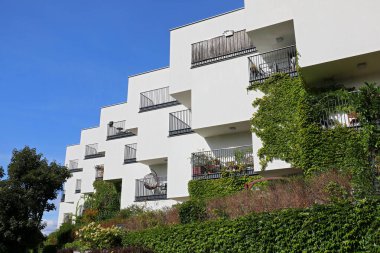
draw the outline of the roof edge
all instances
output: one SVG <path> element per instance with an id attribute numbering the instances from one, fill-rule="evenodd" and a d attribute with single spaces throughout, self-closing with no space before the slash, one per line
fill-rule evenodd
<path id="1" fill-rule="evenodd" d="M 170 29 L 169 31 L 173 31 L 179 29 L 192 25 L 202 22 L 219 17 L 225 15 L 235 12 L 240 11 L 245 9 L 245 7 L 242 7 L 240 8 L 226 12 L 219 14 L 203 19 L 196 21 L 183 25 Z"/>
<path id="2" fill-rule="evenodd" d="M 115 106 L 125 104 L 127 104 L 127 101 L 122 102 L 109 105 L 103 106 L 100 108 L 102 109 Z"/>
<path id="3" fill-rule="evenodd" d="M 147 74 L 149 73 L 158 71 L 169 68 L 169 66 L 167 66 L 165 67 L 158 68 L 156 69 L 150 70 L 143 72 L 135 74 L 128 76 L 128 78 L 131 78 L 142 75 Z"/>

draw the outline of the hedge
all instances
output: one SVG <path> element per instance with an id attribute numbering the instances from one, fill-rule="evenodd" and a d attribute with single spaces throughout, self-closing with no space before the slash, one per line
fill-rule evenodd
<path id="1" fill-rule="evenodd" d="M 188 186 L 189 194 L 191 198 L 196 199 L 207 199 L 226 196 L 240 191 L 244 189 L 244 184 L 263 177 L 259 176 L 237 176 L 231 175 L 233 176 L 228 176 L 217 179 L 207 180 L 193 180 L 189 181 Z"/>
<path id="2" fill-rule="evenodd" d="M 163 227 L 137 232 L 126 233 L 123 238 L 123 246 L 142 246 L 152 249 L 155 253 L 208 252 L 341 252 L 380 252 L 380 200 L 360 200 L 356 204 L 344 203 L 324 206 L 320 205 L 305 209 L 289 209 L 271 213 L 253 214 L 233 220 L 226 219 L 168 227 Z"/>

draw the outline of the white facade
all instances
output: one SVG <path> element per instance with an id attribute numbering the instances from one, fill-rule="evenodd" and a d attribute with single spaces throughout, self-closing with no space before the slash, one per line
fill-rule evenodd
<path id="1" fill-rule="evenodd" d="M 80 144 L 67 147 L 65 164 L 72 170 L 72 177 L 66 182 L 64 199 L 60 204 L 58 224 L 62 223 L 66 215 L 78 213 L 81 209 L 84 194 L 93 192 L 93 183 L 96 178 L 121 183 L 121 209 L 133 204 L 145 205 L 154 209 L 172 205 L 187 199 L 188 195 L 187 183 L 194 177 L 203 175 L 202 166 L 198 167 L 192 159 L 192 153 L 215 150 L 208 153 L 229 164 L 236 150 L 246 150 L 248 155 L 243 159 L 253 159 L 251 170 L 261 173 L 257 152 L 261 145 L 260 139 L 250 132 L 250 122 L 254 109 L 251 104 L 255 98 L 262 95 L 257 92 L 247 92 L 246 88 L 253 78 L 263 77 L 266 73 L 279 71 L 294 72 L 294 56 L 288 47 L 296 45 L 303 76 L 309 85 L 327 85 L 333 80 L 348 86 L 352 86 L 368 81 L 380 81 L 380 47 L 380 28 L 376 21 L 376 10 L 380 10 L 380 4 L 377 0 L 357 1 L 353 0 L 319 1 L 285 0 L 246 0 L 245 8 L 170 30 L 170 66 L 130 77 L 127 102 L 102 108 L 99 127 L 82 130 Z M 268 165 L 267 174 L 292 174 L 290 165 L 282 161 L 274 161 Z M 159 179 L 155 189 L 149 189 L 136 181 L 150 173 L 155 173 Z M 210 177 L 218 177 L 219 160 L 215 171 L 207 172 Z M 255 56 L 261 64 L 249 64 L 250 56 Z M 96 167 L 103 165 L 104 173 L 97 174 Z M 286 57 L 273 62 L 278 52 Z"/>

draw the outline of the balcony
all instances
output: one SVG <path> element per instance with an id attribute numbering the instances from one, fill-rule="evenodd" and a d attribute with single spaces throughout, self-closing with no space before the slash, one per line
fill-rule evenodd
<path id="1" fill-rule="evenodd" d="M 221 36 L 211 39 L 199 42 L 192 44 L 192 55 L 191 68 L 194 68 L 209 64 L 210 64 L 240 56 L 255 52 L 256 52 L 256 48 L 247 34 L 245 30 L 235 32 L 233 31 L 227 31 Z"/>
<path id="2" fill-rule="evenodd" d="M 81 193 L 81 179 L 77 179 L 76 182 L 75 193 Z"/>
<path id="3" fill-rule="evenodd" d="M 136 162 L 137 144 L 138 143 L 135 143 L 131 144 L 125 145 L 124 156 L 124 164 L 134 163 Z"/>
<path id="4" fill-rule="evenodd" d="M 78 162 L 79 160 L 77 159 L 75 160 L 71 160 L 70 159 L 68 168 L 71 173 L 78 172 L 84 171 L 83 170 L 83 168 L 78 168 Z"/>
<path id="5" fill-rule="evenodd" d="M 98 145 L 97 143 L 95 144 L 86 145 L 85 154 L 84 160 L 85 159 L 90 159 L 102 157 L 106 156 L 104 151 L 100 152 L 98 150 Z"/>
<path id="6" fill-rule="evenodd" d="M 169 95 L 169 87 L 165 87 L 163 88 L 157 89 L 144 92 L 140 93 L 140 111 L 138 112 L 143 112 L 172 106 L 180 104 L 179 103 L 179 102 Z"/>
<path id="7" fill-rule="evenodd" d="M 135 200 L 136 202 L 143 201 L 147 201 L 158 200 L 167 199 L 167 178 L 165 177 L 160 177 L 154 176 L 151 178 L 136 179 L 136 185 Z"/>
<path id="8" fill-rule="evenodd" d="M 262 82 L 269 77 L 274 74 L 279 73 L 286 73 L 292 76 L 297 76 L 297 72 L 296 67 L 297 64 L 296 59 L 296 47 L 295 45 L 283 48 L 260 54 L 249 57 L 249 72 L 250 76 L 249 78 L 250 82 Z"/>
<path id="9" fill-rule="evenodd" d="M 253 152 L 251 146 L 241 146 L 239 147 L 220 149 L 209 151 L 200 152 L 192 153 L 192 176 L 193 180 L 208 179 L 216 179 L 221 177 L 223 172 L 228 173 L 235 175 L 241 176 L 246 175 L 252 175 L 256 174 L 253 167 Z"/>
<path id="10" fill-rule="evenodd" d="M 125 122 L 127 121 L 122 121 L 114 122 L 112 121 L 108 123 L 107 130 L 107 140 L 110 140 L 122 138 L 133 136 L 135 136 L 135 134 L 133 132 L 126 130 L 125 126 Z"/>
<path id="11" fill-rule="evenodd" d="M 104 172 L 104 165 L 99 165 L 95 166 L 95 180 L 103 180 Z"/>
<path id="12" fill-rule="evenodd" d="M 169 114 L 169 136 L 176 136 L 191 133 L 194 131 L 191 128 L 191 110 L 184 110 L 182 111 L 174 112 Z"/>

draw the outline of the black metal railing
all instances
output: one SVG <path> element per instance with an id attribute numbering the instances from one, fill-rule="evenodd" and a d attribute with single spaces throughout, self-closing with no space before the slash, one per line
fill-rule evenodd
<path id="1" fill-rule="evenodd" d="M 249 66 L 250 82 L 262 81 L 269 77 L 273 74 L 278 73 L 286 73 L 292 76 L 297 76 L 296 64 L 297 66 L 296 47 L 295 45 L 283 48 L 260 54 L 249 57 Z"/>
<path id="2" fill-rule="evenodd" d="M 80 193 L 81 191 L 81 179 L 77 179 L 76 182 L 75 193 Z"/>
<path id="3" fill-rule="evenodd" d="M 78 167 L 78 164 L 79 160 L 77 159 L 75 160 L 70 160 L 68 166 L 67 164 L 68 169 L 71 173 L 78 172 L 84 171 L 83 170 L 83 169 Z"/>
<path id="4" fill-rule="evenodd" d="M 96 166 L 95 167 L 95 179 L 98 180 L 103 180 L 104 172 L 104 165 L 98 165 Z"/>
<path id="5" fill-rule="evenodd" d="M 144 180 L 145 179 L 136 179 L 136 184 L 135 201 L 142 201 L 157 200 L 166 199 L 167 197 L 167 178 L 165 177 L 158 177 L 158 181 L 156 186 L 153 188 L 148 186 Z"/>
<path id="6" fill-rule="evenodd" d="M 215 179 L 221 177 L 222 172 L 229 173 L 232 175 L 250 175 L 257 174 L 254 172 L 253 155 L 252 146 L 242 146 L 238 147 L 221 149 L 192 153 L 192 177 L 194 180 L 201 179 Z"/>
<path id="7" fill-rule="evenodd" d="M 244 29 L 241 31 L 234 32 L 232 31 L 226 31 L 224 35 L 218 37 L 203 41 L 192 44 L 192 56 L 191 67 L 193 68 L 209 64 L 239 56 L 254 52 L 256 52 L 256 48 Z"/>
<path id="8" fill-rule="evenodd" d="M 169 87 L 163 87 L 165 88 L 161 88 L 144 92 L 140 93 L 140 112 L 142 112 L 167 107 L 180 104 L 179 103 L 179 102 L 172 97 L 169 93 Z"/>
<path id="9" fill-rule="evenodd" d="M 65 202 L 65 193 L 62 193 L 61 198 L 61 202 Z"/>
<path id="10" fill-rule="evenodd" d="M 109 140 L 127 137 L 132 136 L 136 135 L 130 131 L 126 130 L 125 126 L 125 122 L 127 121 L 122 121 L 114 122 L 112 121 L 108 123 L 107 130 L 107 140 Z"/>
<path id="11" fill-rule="evenodd" d="M 129 163 L 133 163 L 136 162 L 137 144 L 138 143 L 133 143 L 135 144 L 131 144 L 125 145 L 124 158 L 124 162 L 125 164 Z"/>
<path id="12" fill-rule="evenodd" d="M 169 114 L 169 136 L 174 136 L 194 132 L 191 128 L 191 110 L 187 109 L 189 110 L 186 110 L 175 112 Z"/>
<path id="13" fill-rule="evenodd" d="M 98 150 L 98 144 L 96 143 L 94 144 L 92 144 L 86 145 L 85 152 L 85 159 L 90 159 L 94 158 L 103 157 L 105 156 L 105 152 L 104 151 L 100 152 Z"/>

